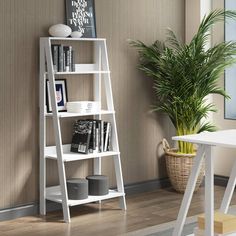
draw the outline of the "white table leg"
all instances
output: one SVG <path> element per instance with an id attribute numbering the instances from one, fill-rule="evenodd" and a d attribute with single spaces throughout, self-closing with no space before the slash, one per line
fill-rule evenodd
<path id="1" fill-rule="evenodd" d="M 210 146 L 206 146 L 206 150 L 205 161 L 206 165 L 205 176 L 205 236 L 213 236 L 214 234 L 214 167 L 213 162 L 212 147 Z"/>
<path id="2" fill-rule="evenodd" d="M 236 183 L 236 162 L 235 160 L 233 167 L 231 171 L 230 177 L 228 182 L 224 196 L 221 204 L 220 211 L 226 214 L 227 214 L 228 210 L 232 197 Z"/>
<path id="3" fill-rule="evenodd" d="M 191 201 L 192 197 L 195 187 L 199 172 L 201 165 L 201 163 L 205 149 L 205 146 L 203 145 L 199 145 L 197 155 L 196 155 L 192 169 L 187 185 L 181 205 L 176 223 L 172 236 L 181 236 L 181 235 L 186 218 L 187 214 Z"/>

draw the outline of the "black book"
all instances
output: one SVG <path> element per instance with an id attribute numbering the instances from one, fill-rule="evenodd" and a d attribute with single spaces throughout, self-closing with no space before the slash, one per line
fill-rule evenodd
<path id="1" fill-rule="evenodd" d="M 92 133 L 92 141 L 90 143 L 91 147 L 93 147 L 93 151 L 96 152 L 101 152 L 102 148 L 101 150 L 101 125 L 102 121 L 100 120 L 95 120 L 97 119 L 93 120 L 92 119 L 93 124 Z"/>
<path id="2" fill-rule="evenodd" d="M 52 46 L 51 44 L 52 56 L 53 66 L 54 72 L 58 72 L 59 56 L 59 45 L 57 44 L 53 44 Z"/>
<path id="3" fill-rule="evenodd" d="M 59 63 L 58 70 L 59 72 L 63 72 L 64 70 L 63 66 L 64 64 L 64 54 L 63 45 L 60 45 L 59 48 Z"/>
<path id="4" fill-rule="evenodd" d="M 71 152 L 76 152 L 86 154 L 88 153 L 90 141 L 92 130 L 93 123 L 92 121 L 82 120 L 78 120 L 74 125 L 74 129 L 73 134 L 71 148 Z"/>
<path id="5" fill-rule="evenodd" d="M 64 53 L 63 62 L 63 67 L 64 71 L 69 72 L 70 70 L 70 51 L 69 53 L 70 47 L 68 46 L 64 46 L 63 49 Z"/>
<path id="6" fill-rule="evenodd" d="M 92 122 L 92 129 L 90 141 L 89 146 L 89 152 L 91 153 L 96 152 L 96 132 L 97 124 L 97 120 L 92 119 L 88 119 L 86 120 Z"/>

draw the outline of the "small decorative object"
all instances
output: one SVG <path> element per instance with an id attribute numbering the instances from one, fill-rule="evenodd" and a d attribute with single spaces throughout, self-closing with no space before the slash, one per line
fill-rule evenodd
<path id="1" fill-rule="evenodd" d="M 74 200 L 80 200 L 88 198 L 88 180 L 86 179 L 78 178 L 75 178 L 67 180 L 67 184 L 68 198 Z"/>
<path id="2" fill-rule="evenodd" d="M 92 101 L 76 101 L 72 102 L 68 102 L 67 105 L 67 111 L 73 113 L 88 113 L 98 112 L 100 109 L 100 102 Z"/>
<path id="3" fill-rule="evenodd" d="M 236 216 L 234 215 L 225 214 L 221 212 L 217 212 L 217 210 L 214 214 L 214 233 L 216 233 L 222 235 L 231 235 L 231 233 L 235 233 L 232 235 L 235 235 L 236 233 Z M 203 214 L 198 216 L 198 225 L 199 231 L 204 231 L 205 229 L 205 214 Z"/>
<path id="4" fill-rule="evenodd" d="M 108 177 L 104 175 L 91 175 L 86 177 L 87 181 L 88 179 L 89 187 L 89 195 L 98 195 L 96 196 L 103 195 L 107 195 L 109 192 L 109 188 Z"/>
<path id="5" fill-rule="evenodd" d="M 81 37 L 86 38 L 95 38 L 96 36 L 96 32 L 95 13 L 94 0 L 66 0 L 66 9 L 67 21 L 67 25 L 71 27 L 72 31 L 77 31 L 81 33 Z M 78 36 L 78 34 L 75 35 Z"/>
<path id="6" fill-rule="evenodd" d="M 70 36 L 72 31 L 71 28 L 67 25 L 61 24 L 57 24 L 52 26 L 49 28 L 49 34 L 54 37 L 62 37 L 62 38 Z"/>
<path id="7" fill-rule="evenodd" d="M 56 93 L 56 98 L 58 111 L 66 111 L 67 93 L 66 79 L 57 79 L 56 81 L 55 79 Z M 47 80 L 46 92 L 46 96 L 47 112 L 52 112 L 52 107 L 51 103 L 50 94 L 49 81 Z"/>
<path id="8" fill-rule="evenodd" d="M 74 31 L 71 33 L 71 37 L 74 38 L 81 38 L 82 37 L 82 33 L 78 31 Z"/>
<path id="9" fill-rule="evenodd" d="M 171 149 L 166 139 L 162 139 L 162 143 L 165 154 L 167 173 L 169 177 L 171 183 L 174 188 L 177 192 L 184 193 L 186 188 L 189 176 L 191 172 L 194 161 L 195 153 L 192 154 L 178 153 L 178 149 L 172 148 Z M 195 188 L 195 192 L 198 190 L 202 182 L 204 176 L 205 170 L 204 172 L 205 168 L 204 162 L 202 162 Z"/>

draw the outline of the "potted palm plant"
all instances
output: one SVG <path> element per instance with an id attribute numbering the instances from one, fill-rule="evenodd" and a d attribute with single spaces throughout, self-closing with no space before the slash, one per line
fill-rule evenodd
<path id="1" fill-rule="evenodd" d="M 154 106 L 154 110 L 163 112 L 168 115 L 176 130 L 176 135 L 185 135 L 199 133 L 205 131 L 212 131 L 216 129 L 214 125 L 207 120 L 208 114 L 216 111 L 215 105 L 206 99 L 209 94 L 218 94 L 225 97 L 228 97 L 225 92 L 217 83 L 225 68 L 235 63 L 234 55 L 236 55 L 236 42 L 222 42 L 206 50 L 206 46 L 210 35 L 209 31 L 214 24 L 225 19 L 225 17 L 232 18 L 236 18 L 236 13 L 232 11 L 216 10 L 204 17 L 196 33 L 189 44 L 180 42 L 173 31 L 169 29 L 167 40 L 164 42 L 156 41 L 149 46 L 140 41 L 131 41 L 130 44 L 138 49 L 140 60 L 139 69 L 143 71 L 147 76 L 153 78 L 153 89 L 156 96 L 156 103 Z M 167 171 L 171 182 L 174 188 L 179 192 L 184 192 L 186 187 L 187 180 L 191 170 L 195 153 L 193 144 L 179 141 L 177 149 L 171 149 L 166 141 L 167 140 L 163 140 L 163 145 L 166 155 Z M 195 191 L 201 183 L 204 172 L 204 167 L 202 167 Z"/>

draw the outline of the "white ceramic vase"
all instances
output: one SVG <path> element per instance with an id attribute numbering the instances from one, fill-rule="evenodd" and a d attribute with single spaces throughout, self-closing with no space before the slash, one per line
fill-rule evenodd
<path id="1" fill-rule="evenodd" d="M 82 33 L 78 31 L 74 31 L 71 33 L 71 37 L 74 38 L 81 38 L 82 37 Z"/>
<path id="2" fill-rule="evenodd" d="M 58 24 L 51 26 L 49 29 L 49 34 L 54 37 L 66 37 L 70 36 L 72 31 L 70 27 L 66 25 L 62 24 Z"/>

